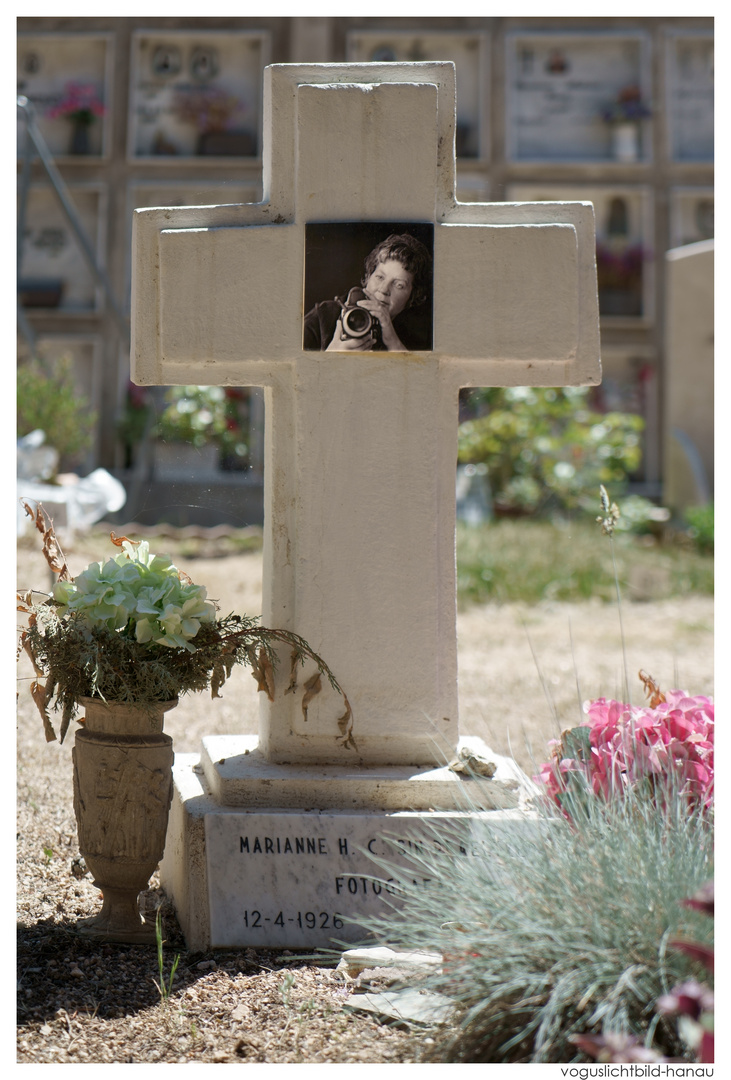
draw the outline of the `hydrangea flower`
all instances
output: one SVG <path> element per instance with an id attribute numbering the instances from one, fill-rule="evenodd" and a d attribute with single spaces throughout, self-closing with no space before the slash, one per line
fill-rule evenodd
<path id="1" fill-rule="evenodd" d="M 72 611 L 82 612 L 93 624 L 103 624 L 110 629 L 120 629 L 126 625 L 134 605 L 132 586 L 138 575 L 133 563 L 120 563 L 118 557 L 104 562 L 93 563 L 73 581 L 57 582 L 52 591 L 56 603 Z"/>
<path id="2" fill-rule="evenodd" d="M 151 554 L 147 541 L 134 544 L 124 539 L 121 552 L 105 562 L 92 563 L 72 581 L 57 582 L 52 593 L 61 614 L 75 612 L 91 627 L 103 627 L 133 635 L 138 642 L 196 651 L 190 643 L 196 636 L 202 623 L 215 622 L 215 606 L 207 600 L 205 588 L 183 580 L 168 556 Z"/>

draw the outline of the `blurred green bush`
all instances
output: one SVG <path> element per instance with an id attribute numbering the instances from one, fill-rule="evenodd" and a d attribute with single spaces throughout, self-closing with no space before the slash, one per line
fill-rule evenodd
<path id="1" fill-rule="evenodd" d="M 628 476 L 639 468 L 642 454 L 641 439 L 644 423 L 640 416 L 620 412 L 600 413 L 591 409 L 588 403 L 588 388 L 578 387 L 555 388 L 509 387 L 472 391 L 470 403 L 486 414 L 462 422 L 459 429 L 459 462 L 465 464 L 486 463 L 495 512 L 504 515 L 536 514 L 584 509 L 594 512 L 599 484 L 611 489 L 615 498 L 625 489 Z"/>
<path id="2" fill-rule="evenodd" d="M 71 358 L 64 357 L 47 370 L 36 360 L 21 363 L 17 370 L 17 437 L 22 437 L 37 429 L 45 432 L 46 444 L 58 450 L 62 471 L 79 463 L 90 448 L 97 419 L 87 398 L 80 394 L 74 383 Z"/>

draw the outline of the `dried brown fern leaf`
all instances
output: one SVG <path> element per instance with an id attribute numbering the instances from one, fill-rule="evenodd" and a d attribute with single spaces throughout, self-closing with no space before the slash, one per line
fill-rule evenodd
<path id="1" fill-rule="evenodd" d="M 43 546 L 42 550 L 48 564 L 53 573 L 58 574 L 58 581 L 71 580 L 66 560 L 53 528 L 53 521 L 44 509 L 41 503 L 37 502 L 35 511 L 26 500 L 20 499 L 27 515 L 31 517 L 37 529 L 41 532 L 43 539 Z"/>
<path id="2" fill-rule="evenodd" d="M 305 723 L 308 719 L 308 709 L 311 702 L 314 697 L 321 692 L 322 687 L 321 676 L 319 671 L 304 683 L 305 692 L 302 699 L 301 706 L 303 716 Z"/>

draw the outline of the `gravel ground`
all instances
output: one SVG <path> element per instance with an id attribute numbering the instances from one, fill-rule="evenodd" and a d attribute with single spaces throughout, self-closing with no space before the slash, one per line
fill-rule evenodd
<path id="1" fill-rule="evenodd" d="M 71 732 L 64 745 L 45 743 L 41 723 L 27 689 L 31 666 L 22 658 L 19 664 L 18 737 L 18 1062 L 25 1063 L 261 1062 L 266 1063 L 413 1063 L 429 1059 L 441 1032 L 418 1026 L 390 1027 L 342 1006 L 354 988 L 331 969 L 293 954 L 246 950 L 188 954 L 173 913 L 154 877 L 141 902 L 149 913 L 161 907 L 165 938 L 164 972 L 167 981 L 175 955 L 181 956 L 169 997 L 161 997 L 156 949 L 80 942 L 70 930 L 75 920 L 98 911 L 99 895 L 78 859 L 71 787 Z M 578 698 L 618 694 L 624 668 L 616 608 L 590 603 L 581 605 L 475 607 L 458 616 L 461 731 L 482 737 L 497 753 L 512 753 L 527 772 L 545 756 L 545 742 L 578 718 Z M 710 598 L 692 597 L 623 607 L 627 668 L 632 675 L 642 667 L 664 687 L 680 686 L 692 693 L 713 693 L 713 604 Z M 156 550 L 174 552 L 177 562 L 227 610 L 257 614 L 261 601 L 261 555 L 232 553 L 227 536 L 208 533 L 205 537 L 155 541 Z M 186 698 L 165 720 L 179 752 L 197 751 L 202 734 L 257 731 L 258 702 L 250 672 L 238 670 L 215 703 L 203 694 Z M 18 587 L 47 587 L 48 574 L 35 538 L 19 545 Z M 81 540 L 66 549 L 72 575 L 108 552 L 98 537 Z M 367 986 L 367 972 L 356 985 Z"/>

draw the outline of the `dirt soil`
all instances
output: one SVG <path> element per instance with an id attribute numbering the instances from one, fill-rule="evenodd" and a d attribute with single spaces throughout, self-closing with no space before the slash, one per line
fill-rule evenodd
<path id="1" fill-rule="evenodd" d="M 63 745 L 45 742 L 41 722 L 29 695 L 30 666 L 23 657 L 18 666 L 18 1061 L 24 1063 L 260 1062 L 267 1063 L 414 1063 L 428 1059 L 443 1033 L 417 1025 L 389 1026 L 343 1005 L 355 987 L 368 988 L 368 975 L 348 984 L 329 966 L 294 954 L 251 950 L 217 950 L 206 955 L 188 953 L 172 910 L 154 876 L 141 904 L 148 914 L 161 906 L 165 938 L 164 975 L 169 996 L 161 994 L 156 948 L 90 944 L 74 937 L 74 922 L 99 910 L 99 894 L 79 857 L 72 801 L 71 764 L 72 732 Z M 529 774 L 546 758 L 546 742 L 579 719 L 579 702 L 591 697 L 620 695 L 625 667 L 617 608 L 592 602 L 584 604 L 478 606 L 458 615 L 461 733 L 481 737 L 496 753 L 511 754 Z M 680 686 L 691 693 L 713 694 L 713 601 L 693 595 L 661 602 L 623 605 L 626 667 L 634 680 L 635 701 L 641 700 L 640 667 L 665 688 Z M 228 611 L 255 614 L 261 610 L 261 554 L 233 554 L 227 537 L 206 532 L 199 538 L 154 541 L 155 550 L 166 551 Z M 197 752 L 203 734 L 257 732 L 257 689 L 248 671 L 239 669 L 215 702 L 205 695 L 188 696 L 165 720 L 178 752 Z M 19 544 L 18 588 L 49 588 L 49 575 L 35 538 Z M 66 549 L 72 575 L 108 553 L 96 538 L 77 541 Z M 170 972 L 176 954 L 181 958 L 171 985 Z"/>

